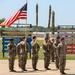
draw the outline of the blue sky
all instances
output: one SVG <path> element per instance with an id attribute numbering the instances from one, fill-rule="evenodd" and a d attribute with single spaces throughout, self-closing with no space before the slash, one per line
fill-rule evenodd
<path id="1" fill-rule="evenodd" d="M 75 0 L 28 0 L 28 11 L 27 15 L 28 13 L 27 19 L 28 17 L 27 22 L 29 24 L 34 24 L 35 26 L 36 22 L 36 13 L 35 15 L 36 9 L 35 10 L 36 6 L 37 2 L 38 3 L 39 9 L 39 26 L 43 26 L 47 27 L 48 23 L 48 17 L 49 13 L 48 15 L 49 5 L 53 6 L 52 7 L 52 10 L 56 11 L 55 12 L 55 24 L 56 26 L 60 24 L 65 25 L 69 25 L 67 24 L 71 25 L 75 25 Z M 26 2 L 26 0 L 0 0 L 0 20 L 2 18 L 6 18 L 7 19 L 8 18 L 21 8 Z"/>

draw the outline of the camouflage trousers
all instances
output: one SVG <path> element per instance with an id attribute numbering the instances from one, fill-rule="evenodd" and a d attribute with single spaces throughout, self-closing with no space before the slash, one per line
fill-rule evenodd
<path id="1" fill-rule="evenodd" d="M 9 56 L 9 70 L 13 70 L 14 69 L 14 65 L 15 57 L 13 54 L 13 56 Z"/>
<path id="2" fill-rule="evenodd" d="M 38 60 L 38 55 L 34 54 L 32 54 L 32 65 L 33 69 L 36 69 L 37 64 Z"/>
<path id="3" fill-rule="evenodd" d="M 60 69 L 59 68 L 59 58 L 56 54 L 55 58 L 55 62 L 56 68 Z"/>
<path id="4" fill-rule="evenodd" d="M 19 64 L 18 64 L 21 69 L 24 70 L 26 69 L 27 58 L 27 54 L 22 54 L 24 55 L 20 55 L 19 60 Z"/>
<path id="5" fill-rule="evenodd" d="M 63 73 L 65 69 L 66 61 L 66 57 L 60 57 L 59 60 L 60 64 L 59 65 L 60 72 Z"/>
<path id="6" fill-rule="evenodd" d="M 51 53 L 50 59 L 51 59 L 53 63 L 54 61 L 54 49 Z"/>
<path id="7" fill-rule="evenodd" d="M 44 67 L 47 68 L 48 68 L 48 67 L 50 63 L 50 54 L 48 54 L 44 53 Z"/>

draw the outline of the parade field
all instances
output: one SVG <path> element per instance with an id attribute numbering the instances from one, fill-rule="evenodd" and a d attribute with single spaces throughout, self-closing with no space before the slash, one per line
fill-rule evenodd
<path id="1" fill-rule="evenodd" d="M 3 59 L 2 50 L 2 42 L 0 38 L 0 60 L 4 60 L 8 58 L 8 53 L 5 53 L 5 57 Z M 75 54 L 67 54 L 67 59 L 70 60 L 75 60 Z M 43 49 L 41 48 L 39 52 L 39 60 L 43 60 Z M 38 42 L 42 48 L 42 44 L 43 40 L 41 39 L 42 40 L 38 39 Z M 29 57 L 28 59 L 30 59 Z"/>
<path id="2" fill-rule="evenodd" d="M 32 68 L 32 62 L 31 58 L 28 58 L 26 67 L 28 71 L 26 71 L 22 72 L 20 68 L 18 66 L 18 57 L 15 62 L 15 67 L 13 68 L 17 71 L 15 72 L 9 72 L 8 65 L 8 53 L 5 53 L 5 57 L 3 59 L 2 54 L 2 50 L 1 52 L 2 48 L 2 43 L 1 45 L 2 41 L 0 39 L 0 75 L 10 75 L 8 74 L 13 75 L 13 74 L 16 75 L 25 75 L 23 74 L 28 75 L 40 75 L 38 74 L 45 75 L 60 75 L 59 69 L 58 71 L 55 67 L 55 63 L 53 62 L 50 63 L 49 68 L 51 68 L 51 70 L 45 70 L 44 67 L 43 52 L 42 48 L 40 49 L 39 54 L 39 58 L 37 67 L 39 70 L 38 71 L 34 71 Z M 75 75 L 75 54 L 71 55 L 73 54 L 67 54 L 67 59 L 65 71 L 67 74 L 68 75 Z M 38 42 L 40 45 L 41 47 L 42 45 L 43 40 L 38 40 Z"/>
<path id="3" fill-rule="evenodd" d="M 15 64 L 15 68 L 13 68 L 17 71 L 15 72 L 9 72 L 8 65 L 8 60 L 0 60 L 0 75 L 40 75 L 38 74 L 43 75 L 60 75 L 59 69 L 58 71 L 55 67 L 55 63 L 53 62 L 52 61 L 49 67 L 52 69 L 50 70 L 45 70 L 44 67 L 44 61 L 43 60 L 39 60 L 38 63 L 37 67 L 39 70 L 38 71 L 34 71 L 32 68 L 32 61 L 30 60 L 27 61 L 27 66 L 26 67 L 28 71 L 26 71 L 22 72 L 20 68 L 18 66 L 18 62 L 16 59 Z M 75 75 L 75 60 L 67 60 L 66 65 L 65 71 L 67 74 L 68 75 Z"/>
<path id="4" fill-rule="evenodd" d="M 52 0 L 34 0 L 36 1 L 30 0 L 7 0 L 6 2 L 3 0 L 1 4 L 0 5 L 1 9 L 0 14 L 0 75 L 75 75 L 75 20 L 74 22 L 75 15 L 74 17 L 75 11 L 74 9 L 75 5 L 75 1 L 70 0 L 60 0 L 62 1 L 57 0 L 57 2 L 55 2 Z M 4 5 L 7 5 L 7 7 L 4 7 Z M 13 16 L 12 14 L 13 11 Z M 65 10 L 64 8 L 65 6 Z M 61 9 L 62 7 L 62 11 Z M 72 15 L 71 13 L 72 11 Z M 9 3 L 11 4 L 8 4 Z M 11 11 L 8 11 L 9 10 Z M 66 11 L 68 12 L 65 12 Z"/>

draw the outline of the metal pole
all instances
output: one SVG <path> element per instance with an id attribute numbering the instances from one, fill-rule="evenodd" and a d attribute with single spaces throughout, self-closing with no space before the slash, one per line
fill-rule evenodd
<path id="1" fill-rule="evenodd" d="M 28 0 L 26 0 L 27 6 L 28 4 Z M 27 18 L 26 20 L 26 25 L 27 23 Z"/>
<path id="2" fill-rule="evenodd" d="M 5 57 L 5 53 L 3 51 L 3 59 Z"/>
<path id="3" fill-rule="evenodd" d="M 18 20 L 17 29 L 19 27 L 20 21 L 21 20 Z"/>
<path id="4" fill-rule="evenodd" d="M 28 2 L 28 0 L 25 1 Z"/>

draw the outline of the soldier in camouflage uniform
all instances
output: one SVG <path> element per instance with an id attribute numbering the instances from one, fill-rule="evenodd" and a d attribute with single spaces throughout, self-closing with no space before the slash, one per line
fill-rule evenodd
<path id="1" fill-rule="evenodd" d="M 39 70 L 35 67 L 37 66 L 38 58 L 38 52 L 40 48 L 40 47 L 37 41 L 36 40 L 36 36 L 33 36 L 33 39 L 31 43 L 32 47 L 32 66 L 34 70 Z"/>
<path id="2" fill-rule="evenodd" d="M 66 60 L 67 47 L 67 45 L 65 43 L 65 39 L 63 38 L 61 38 L 61 42 L 58 46 L 58 50 L 59 54 L 58 52 L 59 61 L 59 65 L 60 73 L 63 74 L 67 74 L 63 71 L 65 70 Z"/>
<path id="3" fill-rule="evenodd" d="M 16 55 L 16 44 L 14 44 L 14 39 L 10 39 L 10 42 L 7 46 L 8 50 L 8 53 L 9 57 L 8 55 L 9 59 L 9 70 L 15 72 L 14 67 L 14 63 Z"/>
<path id="4" fill-rule="evenodd" d="M 44 66 L 46 70 L 50 70 L 52 69 L 48 68 L 50 61 L 50 55 L 51 47 L 52 45 L 50 39 L 49 41 L 49 37 L 46 37 L 43 43 L 44 56 Z"/>
<path id="5" fill-rule="evenodd" d="M 54 40 L 53 38 L 51 42 L 52 44 L 51 55 L 52 62 L 54 62 L 54 51 L 55 49 L 54 44 Z"/>
<path id="6" fill-rule="evenodd" d="M 20 40 L 22 41 L 18 44 L 16 50 L 17 48 L 17 52 L 19 60 L 19 66 L 22 70 L 23 71 L 27 71 L 26 68 L 27 59 L 29 47 L 28 43 L 26 43 L 26 38 L 24 37 Z"/>
<path id="7" fill-rule="evenodd" d="M 56 42 L 54 44 L 55 49 L 54 53 L 55 57 L 55 64 L 57 69 L 59 69 L 59 60 L 58 55 L 58 51 L 57 47 L 60 42 L 60 37 L 58 35 L 56 38 Z"/>

